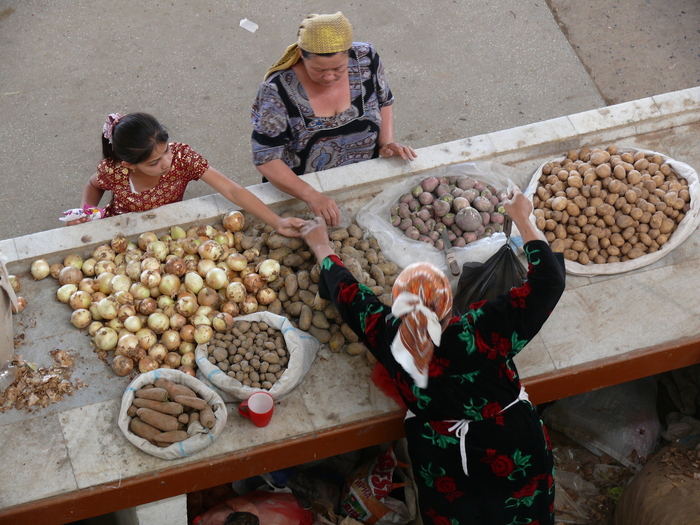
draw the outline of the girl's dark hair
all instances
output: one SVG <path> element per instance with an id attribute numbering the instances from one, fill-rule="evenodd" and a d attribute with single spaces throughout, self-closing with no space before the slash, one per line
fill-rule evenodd
<path id="1" fill-rule="evenodd" d="M 123 161 L 133 164 L 138 164 L 148 159 L 157 145 L 167 142 L 169 138 L 168 132 L 152 115 L 144 113 L 130 113 L 120 119 L 118 123 L 114 125 L 111 143 L 102 135 L 102 148 L 104 158 L 112 158 L 118 161 Z"/>
<path id="2" fill-rule="evenodd" d="M 344 53 L 349 54 L 349 50 L 336 52 L 334 53 L 313 53 L 300 49 L 303 58 L 307 58 L 312 55 L 327 57 L 336 55 L 340 53 Z"/>

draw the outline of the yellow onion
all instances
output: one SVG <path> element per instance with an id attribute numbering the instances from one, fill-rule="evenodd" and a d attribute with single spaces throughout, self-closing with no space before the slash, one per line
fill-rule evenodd
<path id="1" fill-rule="evenodd" d="M 214 267 L 206 273 L 205 282 L 206 284 L 215 290 L 220 290 L 218 289 L 224 288 L 228 285 L 228 281 L 227 276 L 225 270 L 218 267 Z"/>
<path id="2" fill-rule="evenodd" d="M 168 247 L 167 243 L 161 240 L 157 240 L 150 244 L 148 248 L 149 253 L 152 253 L 154 258 L 160 262 L 164 262 L 168 253 Z"/>
<path id="3" fill-rule="evenodd" d="M 211 326 L 203 324 L 195 327 L 194 337 L 196 344 L 203 344 L 207 343 L 212 339 L 214 332 L 213 328 Z"/>
<path id="4" fill-rule="evenodd" d="M 222 220 L 223 226 L 228 230 L 232 232 L 237 232 L 243 230 L 245 226 L 245 219 L 243 213 L 237 210 L 226 213 Z"/>
<path id="5" fill-rule="evenodd" d="M 123 323 L 128 317 L 136 316 L 137 312 L 133 304 L 126 304 L 124 305 L 120 305 L 118 310 L 117 319 Z"/>
<path id="6" fill-rule="evenodd" d="M 15 305 L 11 303 L 11 311 L 13 314 L 17 314 L 22 312 L 25 308 L 27 304 L 27 302 L 25 298 L 21 296 L 17 296 L 17 304 L 16 308 Z"/>
<path id="7" fill-rule="evenodd" d="M 128 291 L 119 290 L 112 294 L 120 305 L 134 305 L 134 298 L 132 294 Z M 128 288 L 131 289 L 131 287 Z"/>
<path id="8" fill-rule="evenodd" d="M 134 366 L 133 361 L 129 358 L 122 355 L 118 355 L 114 357 L 111 363 L 111 367 L 113 371 L 116 375 L 121 377 L 129 375 L 132 371 Z"/>
<path id="9" fill-rule="evenodd" d="M 253 295 L 247 295 L 245 299 L 241 304 L 240 309 L 242 315 L 245 315 L 256 312 L 258 307 L 258 303 L 256 297 Z"/>
<path id="10" fill-rule="evenodd" d="M 85 277 L 78 283 L 78 289 L 86 292 L 87 293 L 91 294 L 99 289 L 99 287 L 96 280 L 90 277 Z"/>
<path id="11" fill-rule="evenodd" d="M 68 303 L 72 294 L 76 292 L 77 288 L 76 284 L 63 284 L 56 292 L 58 300 L 63 303 Z"/>
<path id="12" fill-rule="evenodd" d="M 187 324 L 187 318 L 182 315 L 178 313 L 175 313 L 169 317 L 170 325 L 171 329 L 180 331 L 179 330 Z"/>
<path id="13" fill-rule="evenodd" d="M 138 246 L 141 250 L 146 251 L 149 245 L 153 242 L 158 240 L 157 235 L 151 231 L 140 234 L 137 240 Z"/>
<path id="14" fill-rule="evenodd" d="M 235 302 L 227 301 L 223 303 L 219 307 L 221 312 L 230 314 L 233 317 L 237 317 L 240 312 L 239 306 Z"/>
<path id="15" fill-rule="evenodd" d="M 220 258 L 223 254 L 223 249 L 222 245 L 217 242 L 213 240 L 208 240 L 203 242 L 199 246 L 197 251 L 200 256 L 204 259 L 211 260 L 216 260 Z"/>
<path id="16" fill-rule="evenodd" d="M 88 327 L 92 321 L 92 317 L 88 309 L 80 308 L 73 311 L 70 318 L 71 322 L 76 328 L 81 329 Z"/>
<path id="17" fill-rule="evenodd" d="M 166 331 L 169 327 L 169 319 L 166 315 L 161 312 L 152 312 L 148 317 L 147 326 L 157 334 L 161 334 Z"/>
<path id="18" fill-rule="evenodd" d="M 40 258 L 32 262 L 30 269 L 31 274 L 35 280 L 41 280 L 47 277 L 50 273 L 50 266 L 44 258 Z"/>
<path id="19" fill-rule="evenodd" d="M 137 336 L 132 333 L 128 333 L 120 337 L 119 338 L 117 344 L 116 351 L 118 354 L 125 355 L 129 356 L 134 354 L 134 352 L 139 345 L 139 340 Z"/>
<path id="20" fill-rule="evenodd" d="M 89 335 L 94 336 L 99 329 L 103 327 L 103 325 L 101 322 L 93 320 L 88 327 L 88 331 Z"/>
<path id="21" fill-rule="evenodd" d="M 197 301 L 200 306 L 216 306 L 219 301 L 219 295 L 217 291 L 213 288 L 208 286 L 204 286 L 197 295 Z"/>
<path id="22" fill-rule="evenodd" d="M 243 270 L 247 267 L 248 263 L 247 258 L 241 254 L 237 252 L 227 255 L 226 262 L 227 266 L 232 270 L 239 272 Z"/>
<path id="23" fill-rule="evenodd" d="M 182 365 L 177 369 L 180 371 L 189 375 L 193 377 L 196 377 L 196 373 L 193 367 L 189 366 Z"/>
<path id="24" fill-rule="evenodd" d="M 252 272 L 243 277 L 243 284 L 248 292 L 254 294 L 264 286 L 264 282 L 262 277 L 258 273 Z"/>
<path id="25" fill-rule="evenodd" d="M 179 347 L 178 348 L 178 352 L 181 356 L 188 352 L 194 352 L 196 348 L 197 343 L 193 341 L 192 342 L 186 341 L 182 341 Z"/>
<path id="26" fill-rule="evenodd" d="M 112 249 L 111 245 L 105 245 L 107 244 L 98 246 L 94 249 L 91 255 L 96 261 L 104 261 L 102 260 L 114 261 L 116 254 L 116 252 Z"/>
<path id="27" fill-rule="evenodd" d="M 181 338 L 179 332 L 175 330 L 170 329 L 163 332 L 160 338 L 160 343 L 168 350 L 174 350 L 178 348 L 181 342 Z"/>
<path id="28" fill-rule="evenodd" d="M 101 260 L 96 262 L 94 269 L 96 277 L 104 273 L 109 273 L 114 274 L 116 271 L 116 265 L 113 261 L 109 260 Z"/>
<path id="29" fill-rule="evenodd" d="M 280 264 L 277 260 L 271 259 L 266 259 L 259 264 L 257 268 L 257 273 L 267 282 L 272 282 L 279 276 L 281 268 Z"/>
<path id="30" fill-rule="evenodd" d="M 177 256 L 174 256 L 166 260 L 165 264 L 164 269 L 167 274 L 172 274 L 181 277 L 185 274 L 186 270 L 186 266 L 185 262 L 182 258 Z"/>
<path id="31" fill-rule="evenodd" d="M 157 308 L 157 303 L 155 299 L 151 297 L 149 297 L 142 300 L 136 305 L 138 312 L 144 315 L 148 316 L 156 312 Z"/>
<path id="32" fill-rule="evenodd" d="M 214 316 L 212 320 L 212 328 L 217 332 L 223 333 L 229 331 L 233 328 L 234 324 L 234 320 L 233 316 L 228 313 L 220 312 Z"/>
<path id="33" fill-rule="evenodd" d="M 180 334 L 182 342 L 194 342 L 194 333 L 195 327 L 191 324 L 185 324 L 180 330 Z"/>
<path id="34" fill-rule="evenodd" d="M 149 328 L 145 327 L 135 332 L 135 334 L 139 341 L 139 347 L 145 350 L 149 350 L 153 345 L 157 343 L 158 338 L 155 332 Z"/>
<path id="35" fill-rule="evenodd" d="M 77 254 L 70 254 L 65 257 L 63 262 L 64 266 L 74 266 L 80 270 L 82 268 L 83 260 L 81 256 Z"/>
<path id="36" fill-rule="evenodd" d="M 120 291 L 128 292 L 129 289 L 132 283 L 132 281 L 130 277 L 126 275 L 115 275 L 110 282 L 111 289 L 113 293 Z"/>
<path id="37" fill-rule="evenodd" d="M 277 295 L 275 291 L 268 287 L 264 287 L 257 291 L 256 298 L 257 302 L 262 305 L 266 306 L 272 303 L 277 297 Z"/>
<path id="38" fill-rule="evenodd" d="M 140 282 L 145 286 L 150 289 L 156 287 L 160 284 L 161 279 L 161 275 L 159 271 L 151 269 L 147 269 L 142 272 L 140 276 Z"/>
<path id="39" fill-rule="evenodd" d="M 132 296 L 135 301 L 142 300 L 146 298 L 150 297 L 150 289 L 145 286 L 139 282 L 131 285 L 129 292 Z"/>
<path id="40" fill-rule="evenodd" d="M 181 359 L 181 366 L 187 366 L 191 367 L 194 366 L 195 362 L 195 353 L 193 352 L 187 352 L 184 354 L 182 354 Z"/>
<path id="41" fill-rule="evenodd" d="M 99 274 L 95 280 L 98 287 L 98 291 L 103 293 L 107 295 L 111 294 L 113 290 L 111 284 L 115 276 L 112 272 L 105 272 L 100 274 Z"/>
<path id="42" fill-rule="evenodd" d="M 118 340 L 118 335 L 116 331 L 111 328 L 107 327 L 103 327 L 95 333 L 94 340 L 95 344 L 98 349 L 106 351 L 107 350 L 111 350 L 115 348 L 117 344 Z"/>
<path id="43" fill-rule="evenodd" d="M 69 284 L 73 284 L 77 285 L 82 279 L 83 275 L 80 269 L 75 266 L 67 265 L 60 271 L 58 279 L 61 285 Z"/>
<path id="44" fill-rule="evenodd" d="M 247 290 L 242 282 L 231 282 L 227 287 L 225 292 L 226 298 L 234 303 L 241 303 L 244 301 L 247 294 Z"/>
<path id="45" fill-rule="evenodd" d="M 122 253 L 126 251 L 128 247 L 128 242 L 124 235 L 118 233 L 110 242 L 111 247 L 116 254 Z"/>
<path id="46" fill-rule="evenodd" d="M 146 373 L 155 370 L 159 369 L 159 364 L 156 360 L 151 357 L 146 356 L 142 358 L 138 361 L 138 368 L 140 373 Z"/>
<path id="47" fill-rule="evenodd" d="M 140 318 L 136 315 L 132 315 L 126 318 L 125 318 L 123 322 L 126 329 L 133 333 L 137 332 L 142 328 L 143 324 Z"/>
<path id="48" fill-rule="evenodd" d="M 74 311 L 80 309 L 88 309 L 92 301 L 92 296 L 87 292 L 78 290 L 71 295 L 68 303 Z"/>
<path id="49" fill-rule="evenodd" d="M 50 266 L 50 275 L 57 280 L 60 272 L 64 267 L 65 266 L 61 263 L 55 263 Z"/>
<path id="50" fill-rule="evenodd" d="M 117 316 L 118 312 L 119 306 L 118 302 L 112 296 L 108 296 L 98 301 L 97 306 L 98 310 L 102 318 L 109 320 L 113 319 Z"/>
<path id="51" fill-rule="evenodd" d="M 198 306 L 197 300 L 193 297 L 185 295 L 181 297 L 176 301 L 175 306 L 177 313 L 187 318 L 191 317 L 195 312 Z"/>
<path id="52" fill-rule="evenodd" d="M 186 233 L 184 229 L 180 226 L 172 226 L 170 230 L 170 235 L 173 240 L 178 240 L 186 237 Z"/>
<path id="53" fill-rule="evenodd" d="M 172 368 L 176 368 L 180 366 L 181 362 L 181 355 L 177 352 L 172 351 L 167 353 L 163 361 L 166 364 Z"/>
<path id="54" fill-rule="evenodd" d="M 167 348 L 161 343 L 157 343 L 151 347 L 148 351 L 148 357 L 155 359 L 159 363 L 163 363 L 166 356 L 167 356 L 168 352 Z"/>

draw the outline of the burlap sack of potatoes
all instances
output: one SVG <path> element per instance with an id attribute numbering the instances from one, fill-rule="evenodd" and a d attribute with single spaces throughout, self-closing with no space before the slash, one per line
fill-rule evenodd
<path id="1" fill-rule="evenodd" d="M 224 429 L 227 419 L 227 410 L 224 402 L 219 395 L 198 379 L 178 370 L 161 368 L 147 373 L 141 374 L 135 378 L 127 388 L 123 396 L 118 422 L 119 427 L 127 439 L 138 448 L 145 452 L 162 459 L 178 459 L 190 456 L 211 445 Z M 200 432 L 183 441 L 161 448 L 134 434 L 129 429 L 129 423 L 131 419 L 127 412 L 134 399 L 136 390 L 146 385 L 154 383 L 157 378 L 163 378 L 190 388 L 209 404 L 214 412 L 216 420 L 213 428 L 207 429 L 200 425 Z"/>
<path id="2" fill-rule="evenodd" d="M 260 391 L 267 391 L 276 401 L 293 390 L 303 379 L 308 372 L 315 358 L 320 345 L 319 341 L 309 334 L 294 327 L 286 317 L 264 311 L 234 318 L 238 321 L 261 321 L 282 332 L 289 357 L 287 368 L 279 379 L 275 382 L 270 390 L 246 386 L 234 378 L 228 375 L 208 360 L 207 344 L 198 345 L 195 352 L 197 367 L 197 375 L 203 382 L 208 383 L 217 391 L 225 402 L 237 402 L 246 400 L 254 393 Z"/>
<path id="3" fill-rule="evenodd" d="M 641 152 L 647 155 L 660 155 L 665 163 L 669 164 L 675 173 L 688 181 L 691 203 L 690 209 L 671 236 L 668 242 L 662 246 L 659 250 L 631 260 L 601 264 L 590 263 L 585 265 L 566 259 L 565 264 L 567 273 L 574 275 L 588 276 L 617 274 L 637 269 L 653 263 L 665 256 L 682 243 L 697 227 L 700 223 L 700 184 L 697 171 L 687 164 L 673 159 L 661 153 L 642 149 L 620 147 L 619 153 L 627 152 L 634 153 Z M 523 193 L 530 198 L 536 193 L 544 162 L 534 173 L 527 187 Z M 536 219 L 532 213 L 530 218 L 534 225 Z"/>

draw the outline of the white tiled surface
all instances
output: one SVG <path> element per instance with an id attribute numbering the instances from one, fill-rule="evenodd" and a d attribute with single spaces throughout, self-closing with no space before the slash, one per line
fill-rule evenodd
<path id="1" fill-rule="evenodd" d="M 26 295 L 35 294 L 22 316 L 16 316 L 16 330 L 33 334 L 17 351 L 47 365 L 47 352 L 56 348 L 77 349 L 76 376 L 82 373 L 91 385 L 62 402 L 32 414 L 9 412 L 0 414 L 0 457 L 9 476 L 0 476 L 0 509 L 102 483 L 119 485 L 120 480 L 253 447 L 351 423 L 396 409 L 369 381 L 370 367 L 366 360 L 321 350 L 307 378 L 295 391 L 277 403 L 272 424 L 260 430 L 230 407 L 226 430 L 214 444 L 191 458 L 167 462 L 141 452 L 125 439 L 115 426 L 121 395 L 128 381 L 110 375 L 88 346 L 86 337 L 68 325 L 66 306 L 58 304 L 40 284 L 27 282 Z M 522 377 L 526 378 L 700 333 L 700 282 L 695 277 L 700 271 L 700 234 L 696 231 L 676 250 L 654 264 L 626 274 L 592 277 L 567 276 L 567 290 L 544 329 L 516 359 Z M 602 145 L 635 146 L 662 152 L 695 166 L 700 166 L 700 155 L 697 151 L 697 131 L 700 120 L 700 87 L 678 92 L 422 149 L 410 169 L 414 173 L 444 165 L 486 158 L 532 171 L 543 162 L 579 145 Z M 48 254 L 55 258 L 81 247 L 87 248 L 108 240 L 120 232 L 128 236 L 148 230 L 163 231 L 173 224 L 185 225 L 208 222 L 232 208 L 229 203 L 215 195 L 163 207 L 145 214 L 133 214 L 4 241 L 0 245 L 12 273 L 26 272 L 29 260 Z M 396 159 L 378 159 L 306 178 L 314 187 L 333 192 L 343 209 L 352 214 L 363 201 L 408 173 L 409 165 Z M 298 205 L 267 184 L 250 187 L 266 202 L 283 210 Z"/>

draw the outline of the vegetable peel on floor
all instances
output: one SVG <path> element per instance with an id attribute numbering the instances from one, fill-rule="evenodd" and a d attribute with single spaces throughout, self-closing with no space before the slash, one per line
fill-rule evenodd
<path id="1" fill-rule="evenodd" d="M 55 350 L 50 353 L 54 360 L 54 365 L 39 368 L 35 363 L 29 363 L 24 360 L 21 355 L 16 355 L 12 363 L 18 370 L 18 376 L 11 386 L 0 393 L 0 413 L 12 409 L 34 411 L 63 400 L 66 395 L 72 395 L 76 390 L 89 386 L 78 379 L 71 383 L 74 361 L 70 352 L 63 350 Z"/>

